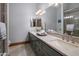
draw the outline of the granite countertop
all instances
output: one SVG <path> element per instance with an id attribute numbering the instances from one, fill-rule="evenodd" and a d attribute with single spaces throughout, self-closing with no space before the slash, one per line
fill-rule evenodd
<path id="1" fill-rule="evenodd" d="M 60 38 L 47 34 L 47 36 L 40 36 L 36 35 L 36 32 L 29 32 L 34 35 L 38 38 L 44 42 L 57 51 L 63 55 L 72 56 L 79 56 L 79 47 L 75 46 L 71 44 L 69 44 L 65 42 L 62 41 L 61 38 Z"/>

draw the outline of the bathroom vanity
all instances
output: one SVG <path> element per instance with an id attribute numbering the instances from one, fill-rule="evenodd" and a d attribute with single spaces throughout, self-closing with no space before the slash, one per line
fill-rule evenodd
<path id="1" fill-rule="evenodd" d="M 41 56 L 53 56 L 51 55 L 56 56 L 62 56 L 62 54 L 61 54 L 54 49 L 52 48 L 47 44 L 34 35 L 30 33 L 29 32 L 30 38 L 31 46 L 36 55 Z"/>
<path id="2" fill-rule="evenodd" d="M 29 32 L 29 39 L 31 43 L 31 46 L 33 50 L 37 56 L 78 56 L 79 54 L 79 50 L 78 52 L 79 48 L 79 47 L 75 46 L 71 44 L 66 43 L 61 40 L 62 39 L 48 34 L 46 35 L 48 36 L 39 36 L 35 33 L 37 32 Z"/>

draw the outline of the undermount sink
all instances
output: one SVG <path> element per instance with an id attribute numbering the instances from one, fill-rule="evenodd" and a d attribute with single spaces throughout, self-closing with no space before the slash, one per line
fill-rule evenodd
<path id="1" fill-rule="evenodd" d="M 79 43 L 74 42 L 76 43 L 72 43 L 72 41 L 60 40 L 59 39 L 54 41 L 66 43 L 73 46 L 78 47 L 79 47 Z"/>
<path id="2" fill-rule="evenodd" d="M 62 42 L 73 46 L 78 47 L 79 47 L 79 44 L 75 42 L 76 43 L 72 43 L 72 41 L 68 41 L 60 39 L 60 38 L 55 37 L 51 37 L 47 39 L 44 40 L 51 42 L 53 41 L 54 42 Z"/>
<path id="3" fill-rule="evenodd" d="M 53 36 L 48 35 L 44 37 L 41 37 L 45 40 L 50 42 L 51 41 L 55 41 L 59 39 L 57 37 L 53 37 Z"/>
<path id="4" fill-rule="evenodd" d="M 35 33 L 39 36 L 47 36 L 47 33 L 45 31 L 44 33 L 38 32 L 39 33 Z"/>

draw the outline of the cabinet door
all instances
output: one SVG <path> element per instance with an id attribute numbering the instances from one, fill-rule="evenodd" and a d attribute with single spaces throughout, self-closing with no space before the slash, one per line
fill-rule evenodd
<path id="1" fill-rule="evenodd" d="M 31 46 L 33 46 L 33 45 L 36 40 L 35 36 L 33 34 L 29 33 L 29 39 L 31 43 Z"/>
<path id="2" fill-rule="evenodd" d="M 29 33 L 29 39 L 32 49 L 33 47 L 33 41 L 32 37 L 33 37 L 31 33 Z"/>
<path id="3" fill-rule="evenodd" d="M 46 53 L 44 53 L 50 56 L 60 56 L 62 55 L 55 50 L 47 45 L 46 43 L 42 42 L 42 47 Z"/>
<path id="4" fill-rule="evenodd" d="M 37 37 L 36 39 L 37 39 L 35 43 L 36 51 L 36 55 L 41 56 L 42 55 L 41 50 L 40 39 L 39 41 Z"/>
<path id="5" fill-rule="evenodd" d="M 36 39 L 34 35 L 30 33 L 29 34 L 29 40 L 32 48 L 35 53 L 36 53 L 36 47 L 37 49 L 36 44 Z"/>
<path id="6" fill-rule="evenodd" d="M 44 49 L 43 43 L 40 39 L 40 47 L 42 48 L 40 48 L 42 56 L 48 56 L 48 55 L 45 50 L 47 48 Z"/>

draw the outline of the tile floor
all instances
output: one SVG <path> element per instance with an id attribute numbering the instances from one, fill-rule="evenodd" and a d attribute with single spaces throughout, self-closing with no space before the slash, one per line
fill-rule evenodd
<path id="1" fill-rule="evenodd" d="M 35 55 L 30 45 L 31 44 L 23 44 L 21 45 L 13 46 L 9 48 L 9 56 L 35 56 Z"/>

